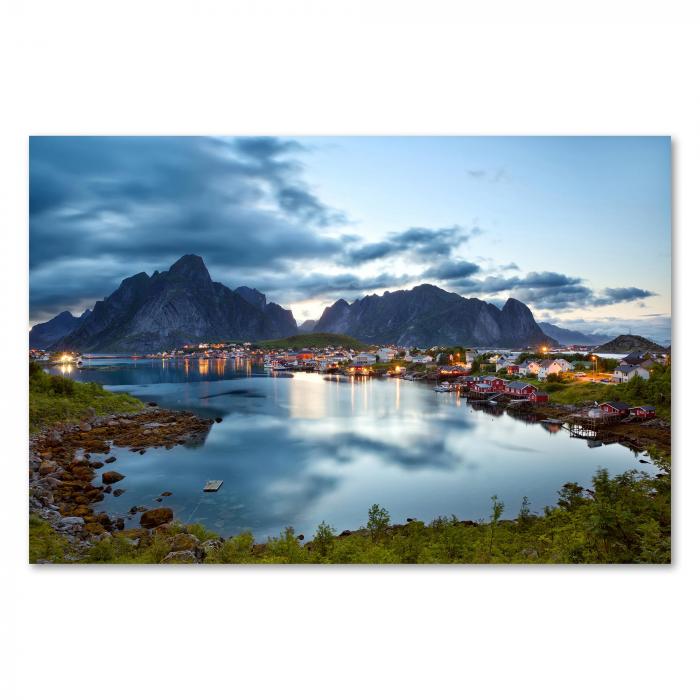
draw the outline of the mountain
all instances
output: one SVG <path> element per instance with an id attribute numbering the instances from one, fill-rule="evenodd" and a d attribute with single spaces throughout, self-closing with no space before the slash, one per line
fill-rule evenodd
<path id="1" fill-rule="evenodd" d="M 588 333 L 562 328 L 550 323 L 540 321 L 538 324 L 543 331 L 562 345 L 598 345 L 611 340 L 611 337 L 596 333 Z"/>
<path id="2" fill-rule="evenodd" d="M 410 346 L 429 347 L 435 345 L 464 344 L 478 346 L 489 345 L 512 347 L 553 344 L 553 340 L 540 329 L 526 305 L 512 298 L 500 309 L 494 305 L 475 298 L 469 299 L 427 283 L 412 289 L 367 296 L 350 303 L 342 299 L 325 309 L 314 330 L 318 333 L 327 332 L 346 334 L 369 343 L 387 343 Z"/>
<path id="3" fill-rule="evenodd" d="M 241 286 L 237 292 L 212 280 L 202 258 L 196 255 L 184 255 L 166 272 L 155 272 L 150 276 L 143 272 L 123 280 L 118 289 L 103 300 L 96 303 L 92 313 L 74 330 L 55 344 L 55 349 L 67 348 L 81 351 L 140 352 L 168 350 L 187 343 L 224 340 L 252 340 L 287 336 L 297 332 L 297 325 L 292 313 L 273 303 L 267 303 L 265 296 L 256 290 Z"/>
<path id="4" fill-rule="evenodd" d="M 625 354 L 633 352 L 666 352 L 665 348 L 652 341 L 641 336 L 633 335 L 620 335 L 611 341 L 596 348 L 596 352 L 603 353 L 608 353 Z"/>
<path id="5" fill-rule="evenodd" d="M 367 345 L 356 339 L 342 334 L 324 333 L 315 333 L 311 334 L 299 334 L 289 337 L 272 340 L 268 340 L 257 343 L 260 347 L 268 349 L 290 349 L 294 350 L 311 349 L 321 349 L 329 347 L 339 347 L 360 350 L 365 349 Z"/>
<path id="6" fill-rule="evenodd" d="M 317 321 L 309 319 L 310 320 L 306 320 L 299 325 L 298 331 L 303 334 L 304 333 L 312 333 L 317 325 Z"/>
<path id="7" fill-rule="evenodd" d="M 74 317 L 70 311 L 63 311 L 49 321 L 37 324 L 32 327 L 29 334 L 29 348 L 45 349 L 68 334 L 75 330 L 90 313 L 89 308 L 80 317 Z"/>

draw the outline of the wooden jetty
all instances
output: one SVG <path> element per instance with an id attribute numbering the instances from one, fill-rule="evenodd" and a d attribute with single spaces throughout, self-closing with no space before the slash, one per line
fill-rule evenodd
<path id="1" fill-rule="evenodd" d="M 219 490 L 223 483 L 223 480 L 210 480 L 205 483 L 203 490 L 205 492 L 215 492 Z"/>

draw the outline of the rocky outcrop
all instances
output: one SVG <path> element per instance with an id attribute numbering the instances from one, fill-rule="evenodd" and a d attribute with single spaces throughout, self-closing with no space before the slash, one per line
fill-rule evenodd
<path id="1" fill-rule="evenodd" d="M 240 287 L 237 292 L 212 280 L 202 258 L 195 255 L 185 255 L 166 272 L 155 272 L 150 276 L 144 272 L 125 279 L 112 295 L 96 303 L 92 313 L 73 331 L 53 345 L 52 349 L 68 348 L 85 352 L 95 351 L 138 352 L 174 349 L 187 343 L 241 339 L 252 340 L 284 337 L 296 332 L 297 325 L 291 312 L 273 303 L 267 303 L 265 296 L 256 290 Z"/>
<path id="2" fill-rule="evenodd" d="M 140 522 L 142 527 L 150 529 L 169 523 L 173 520 L 173 511 L 169 508 L 163 507 L 146 511 L 141 515 Z"/>
<path id="3" fill-rule="evenodd" d="M 552 339 L 542 332 L 528 307 L 515 299 L 509 299 L 502 309 L 476 298 L 469 299 L 425 283 L 412 289 L 367 296 L 350 304 L 342 299 L 326 309 L 316 325 L 315 332 L 329 332 L 347 334 L 369 343 L 388 343 L 410 346 L 429 347 L 433 345 L 499 345 L 505 347 L 524 347 L 552 343 Z"/>

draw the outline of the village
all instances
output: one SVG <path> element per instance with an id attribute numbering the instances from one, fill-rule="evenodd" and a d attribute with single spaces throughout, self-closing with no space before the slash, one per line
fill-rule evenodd
<path id="1" fill-rule="evenodd" d="M 207 373 L 208 361 L 231 361 L 261 365 L 275 377 L 288 376 L 293 372 L 315 372 L 347 378 L 367 379 L 384 377 L 432 383 L 436 393 L 455 392 L 470 403 L 504 407 L 514 412 L 540 411 L 551 402 L 553 409 L 556 405 L 558 389 L 591 385 L 613 386 L 649 380 L 654 368 L 670 365 L 670 353 L 633 352 L 619 359 L 601 357 L 580 347 L 552 348 L 542 347 L 535 350 L 503 351 L 485 348 L 448 348 L 436 346 L 421 349 L 395 346 L 350 347 L 330 344 L 323 347 L 269 347 L 251 342 L 236 343 L 197 343 L 169 351 L 132 356 L 133 360 L 146 359 L 189 363 L 196 360 L 201 372 Z M 620 400 L 586 401 L 565 415 L 566 424 L 575 423 L 589 430 L 619 422 L 643 422 L 657 417 L 657 406 L 644 403 L 637 405 Z M 47 353 L 40 350 L 30 350 L 30 359 L 63 366 L 83 366 L 85 360 L 78 352 Z M 109 358 L 108 354 L 85 359 Z M 550 422 L 565 421 L 549 417 Z"/>

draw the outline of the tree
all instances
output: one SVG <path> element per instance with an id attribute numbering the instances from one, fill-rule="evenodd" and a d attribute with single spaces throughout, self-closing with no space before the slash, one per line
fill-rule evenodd
<path id="1" fill-rule="evenodd" d="M 387 532 L 390 522 L 390 517 L 388 512 L 385 508 L 381 507 L 377 504 L 373 504 L 368 511 L 368 517 L 367 528 L 369 529 L 372 541 L 376 542 Z"/>
<path id="2" fill-rule="evenodd" d="M 332 550 L 334 542 L 335 529 L 324 521 L 322 521 L 318 526 L 313 540 L 321 557 L 326 557 Z"/>
<path id="3" fill-rule="evenodd" d="M 492 553 L 492 548 L 495 531 L 496 526 L 504 510 L 504 503 L 498 500 L 497 494 L 491 497 L 492 505 L 490 520 L 490 530 L 489 553 L 490 558 Z"/>
<path id="4" fill-rule="evenodd" d="M 528 497 L 524 496 L 522 500 L 521 507 L 518 516 L 518 520 L 520 525 L 525 525 L 533 518 L 532 513 L 530 507 L 530 502 Z"/>

